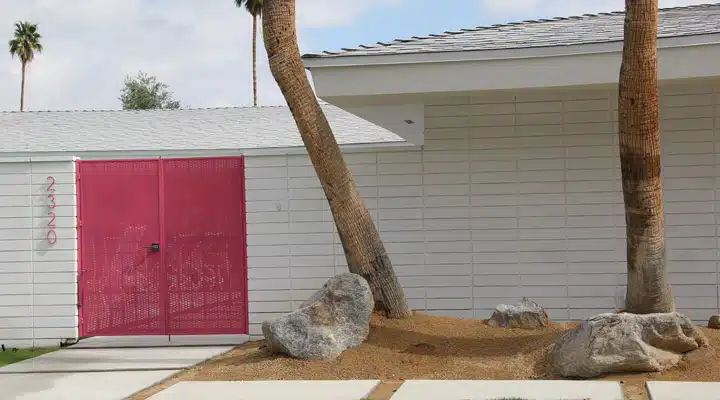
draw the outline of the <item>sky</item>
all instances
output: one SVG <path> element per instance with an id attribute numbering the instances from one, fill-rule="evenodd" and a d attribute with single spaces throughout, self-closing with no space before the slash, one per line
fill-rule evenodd
<path id="1" fill-rule="evenodd" d="M 12 36 L 15 21 L 29 21 L 38 25 L 45 51 L 27 68 L 25 110 L 61 110 L 120 109 L 119 98 L 125 77 L 141 70 L 155 76 L 167 85 L 184 107 L 216 107 L 252 105 L 251 54 L 252 19 L 230 0 L 0 0 L 0 36 L 4 35 L 3 46 Z M 438 0 L 296 0 L 299 45 L 303 53 L 331 50 L 419 35 L 513 21 L 623 10 L 625 0 L 449 0 L 437 10 Z M 20 62 L 5 51 L 0 54 L 0 111 L 19 110 L 20 84 Z M 286 104 L 268 69 L 266 55 L 260 36 L 258 48 L 258 100 L 260 105 L 280 105 Z M 707 3 L 713 0 L 659 0 L 660 8 Z"/>

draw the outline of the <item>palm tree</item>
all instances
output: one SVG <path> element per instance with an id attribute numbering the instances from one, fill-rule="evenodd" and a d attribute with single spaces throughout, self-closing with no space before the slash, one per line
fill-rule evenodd
<path id="1" fill-rule="evenodd" d="M 8 42 L 9 50 L 13 58 L 16 56 L 20 59 L 22 68 L 21 83 L 20 112 L 22 112 L 24 108 L 25 76 L 26 68 L 27 64 L 33 61 L 36 53 L 42 53 L 43 47 L 39 40 L 43 37 L 37 32 L 37 24 L 27 22 L 16 22 L 15 25 L 14 37 Z"/>
<path id="2" fill-rule="evenodd" d="M 235 0 L 236 7 L 242 7 L 243 3 L 246 9 L 251 15 L 253 19 L 252 55 L 253 90 L 253 105 L 257 107 L 257 58 L 256 53 L 257 31 L 257 25 L 258 17 L 262 15 L 262 10 L 263 0 Z"/>
<path id="3" fill-rule="evenodd" d="M 270 69 L 288 104 L 330 206 L 350 271 L 362 276 L 368 281 L 375 300 L 375 310 L 384 311 L 389 318 L 401 318 L 413 315 L 375 225 L 372 217 L 360 196 L 350 170 L 336 141 L 331 128 L 308 81 L 298 47 L 295 25 L 295 0 L 264 0 L 262 14 L 264 42 L 268 56 Z"/>
<path id="4" fill-rule="evenodd" d="M 657 59 L 658 0 L 626 0 L 623 53 L 619 79 L 619 135 L 622 182 L 625 207 L 627 244 L 627 262 L 628 268 L 627 281 L 626 312 L 639 314 L 675 311 L 675 304 L 668 280 L 664 233 L 660 152 Z"/>

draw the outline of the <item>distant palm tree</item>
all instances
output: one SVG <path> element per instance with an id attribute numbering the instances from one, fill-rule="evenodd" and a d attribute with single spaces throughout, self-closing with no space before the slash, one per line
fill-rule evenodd
<path id="1" fill-rule="evenodd" d="M 263 0 L 234 0 L 237 7 L 245 7 L 246 9 L 251 15 L 253 19 L 252 55 L 253 88 L 253 105 L 257 107 L 257 75 L 256 66 L 257 62 L 256 53 L 257 33 L 258 17 L 262 15 Z"/>
<path id="2" fill-rule="evenodd" d="M 27 22 L 16 22 L 15 25 L 14 37 L 8 43 L 10 53 L 13 58 L 16 56 L 20 59 L 22 67 L 21 87 L 20 110 L 22 112 L 24 108 L 25 79 L 26 65 L 34 60 L 35 53 L 42 53 L 43 47 L 39 40 L 43 37 L 37 32 L 37 24 Z"/>

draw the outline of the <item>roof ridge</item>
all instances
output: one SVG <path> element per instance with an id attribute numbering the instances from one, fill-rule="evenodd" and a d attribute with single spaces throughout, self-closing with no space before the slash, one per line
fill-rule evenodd
<path id="1" fill-rule="evenodd" d="M 322 57 L 322 55 L 335 55 L 351 53 L 355 51 L 359 51 L 381 47 L 387 47 L 395 44 L 416 42 L 431 38 L 438 38 L 458 35 L 485 30 L 496 29 L 508 27 L 561 21 L 566 20 L 577 20 L 597 18 L 603 16 L 624 15 L 625 11 L 613 11 L 609 12 L 589 13 L 580 15 L 564 16 L 509 22 L 471 28 L 464 28 L 420 36 L 412 36 L 408 38 L 401 38 L 390 41 L 379 41 L 373 45 L 369 45 L 361 44 L 353 48 L 342 48 L 339 50 L 326 50 L 319 53 L 312 53 L 304 54 L 302 58 L 313 58 Z M 720 2 L 660 8 L 658 12 L 663 12 L 683 10 L 689 10 L 703 8 L 720 7 Z"/>

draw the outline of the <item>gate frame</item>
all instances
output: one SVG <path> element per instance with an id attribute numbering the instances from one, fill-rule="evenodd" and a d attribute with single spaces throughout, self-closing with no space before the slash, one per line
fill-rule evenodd
<path id="1" fill-rule="evenodd" d="M 95 159 L 85 159 L 77 158 L 73 161 L 75 165 L 76 227 L 77 247 L 76 251 L 77 263 L 76 281 L 77 289 L 78 335 L 81 338 L 85 337 L 85 326 L 82 311 L 82 292 L 81 277 L 84 271 L 82 253 L 82 234 L 83 230 L 82 215 L 82 203 L 81 176 L 79 164 L 87 163 L 146 161 L 158 161 L 158 180 L 159 190 L 158 199 L 159 203 L 158 210 L 160 217 L 159 236 L 158 242 L 163 249 L 165 240 L 165 228 L 162 222 L 164 215 L 164 193 L 163 189 L 164 181 L 164 175 L 163 162 L 175 160 L 229 159 L 236 159 L 240 162 L 242 178 L 241 183 L 241 223 L 244 228 L 242 237 L 243 259 L 243 267 L 245 274 L 243 281 L 243 287 L 245 296 L 244 307 L 245 317 L 243 321 L 243 329 L 246 333 L 237 333 L 241 335 L 249 335 L 249 289 L 248 285 L 249 277 L 247 242 L 247 227 L 245 156 L 223 156 L 183 157 L 149 157 L 127 158 Z M 161 251 L 160 260 L 163 270 L 165 266 L 165 253 Z M 169 334 L 155 335 L 146 334 L 141 336 L 187 336 L 185 335 L 173 335 Z M 165 325 L 168 326 L 169 312 L 165 312 Z M 200 336 L 210 336 L 214 334 L 196 334 Z"/>

